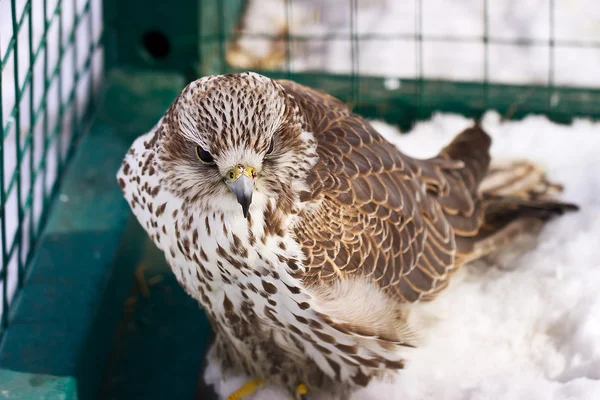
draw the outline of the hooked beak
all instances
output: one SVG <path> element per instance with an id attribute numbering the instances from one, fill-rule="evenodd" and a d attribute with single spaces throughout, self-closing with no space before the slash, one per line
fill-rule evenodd
<path id="1" fill-rule="evenodd" d="M 249 208 L 252 201 L 252 198 L 256 174 L 255 173 L 254 168 L 239 165 L 227 171 L 225 178 L 226 183 L 236 197 L 238 202 L 242 208 L 244 218 L 248 217 Z"/>

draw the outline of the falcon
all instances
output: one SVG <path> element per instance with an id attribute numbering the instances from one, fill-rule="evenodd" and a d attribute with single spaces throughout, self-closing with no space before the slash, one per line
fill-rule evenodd
<path id="1" fill-rule="evenodd" d="M 383 138 L 366 119 L 351 112 L 343 102 L 327 94 L 287 80 L 273 80 L 254 72 L 203 77 L 186 86 L 152 130 L 136 139 L 125 156 L 116 178 L 132 211 L 155 245 L 162 250 L 181 287 L 203 307 L 216 335 L 208 356 L 219 363 L 224 375 L 244 374 L 252 380 L 228 397 L 232 400 L 245 397 L 265 383 L 280 386 L 298 399 L 314 394 L 343 399 L 372 380 L 385 378 L 403 368 L 419 329 L 408 320 L 412 304 L 434 299 L 461 265 L 503 248 L 519 232 L 533 231 L 551 218 L 578 207 L 552 198 L 552 185 L 542 172 L 526 161 L 494 169 L 490 164 L 491 139 L 478 123 L 460 133 L 434 157 L 425 160 L 409 157 Z"/>

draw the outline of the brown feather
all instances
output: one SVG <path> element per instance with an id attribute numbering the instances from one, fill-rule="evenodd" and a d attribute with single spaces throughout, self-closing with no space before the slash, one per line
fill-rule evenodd
<path id="1" fill-rule="evenodd" d="M 309 209 L 301 215 L 301 222 L 294 232 L 307 257 L 305 282 L 310 285 L 318 280 L 337 280 L 347 276 L 366 276 L 402 303 L 433 299 L 448 283 L 449 279 L 460 264 L 480 256 L 483 247 L 476 245 L 487 238 L 486 247 L 494 247 L 498 242 L 496 234 L 516 220 L 549 217 L 573 207 L 558 202 L 548 203 L 532 200 L 528 203 L 505 197 L 480 194 L 479 187 L 487 174 L 490 162 L 490 138 L 478 124 L 462 132 L 433 159 L 418 160 L 403 154 L 393 145 L 385 140 L 365 119 L 350 112 L 342 102 L 328 95 L 289 81 L 279 82 L 303 110 L 317 143 L 317 150 L 320 160 L 308 176 L 308 183 L 311 189 L 302 199 L 308 202 L 322 201 L 317 210 Z M 328 239 L 315 241 L 315 237 Z M 491 185 L 497 191 L 499 185 Z"/>

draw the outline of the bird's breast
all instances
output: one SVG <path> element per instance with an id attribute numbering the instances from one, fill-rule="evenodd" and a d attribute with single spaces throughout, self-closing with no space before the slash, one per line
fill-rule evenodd
<path id="1" fill-rule="evenodd" d="M 256 217 L 249 221 L 243 218 L 232 218 L 215 211 L 196 215 L 183 215 L 176 220 L 168 233 L 169 239 L 165 253 L 175 275 L 188 294 L 195 298 L 206 308 L 218 309 L 224 312 L 231 306 L 237 308 L 262 305 L 261 310 L 263 315 L 265 307 L 279 308 L 290 302 L 287 298 L 297 296 L 301 291 L 299 282 L 291 276 L 301 268 L 301 254 L 294 239 L 288 235 L 264 235 L 264 221 Z"/>

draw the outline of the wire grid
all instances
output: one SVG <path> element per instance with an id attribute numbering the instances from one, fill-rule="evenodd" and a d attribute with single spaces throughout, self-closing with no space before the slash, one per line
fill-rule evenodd
<path id="1" fill-rule="evenodd" d="M 24 284 L 28 265 L 47 217 L 48 209 L 58 190 L 59 180 L 68 162 L 76 141 L 83 129 L 87 112 L 91 107 L 102 67 L 102 50 L 99 42 L 101 34 L 101 2 L 93 0 L 12 0 L 0 2 L 0 126 L 2 133 L 2 144 L 0 148 L 0 251 L 3 260 L 0 278 L 0 312 L 1 316 L 0 337 L 9 324 L 10 315 L 9 306 L 15 294 Z"/>
<path id="2" fill-rule="evenodd" d="M 592 0 L 527 0 L 495 2 L 490 0 L 411 0 L 407 1 L 377 0 L 249 0 L 240 24 L 230 43 L 224 45 L 223 70 L 240 69 L 255 69 L 292 72 L 318 72 L 330 74 L 349 74 L 352 79 L 353 102 L 359 101 L 361 76 L 388 77 L 391 87 L 399 85 L 404 78 L 420 82 L 438 80 L 481 83 L 485 104 L 489 104 L 489 84 L 533 85 L 552 89 L 558 87 L 600 88 L 600 13 Z M 416 85 L 415 97 L 418 104 L 423 85 Z M 557 100 L 548 95 L 548 105 Z M 222 20 L 230 18 L 221 11 Z"/>

